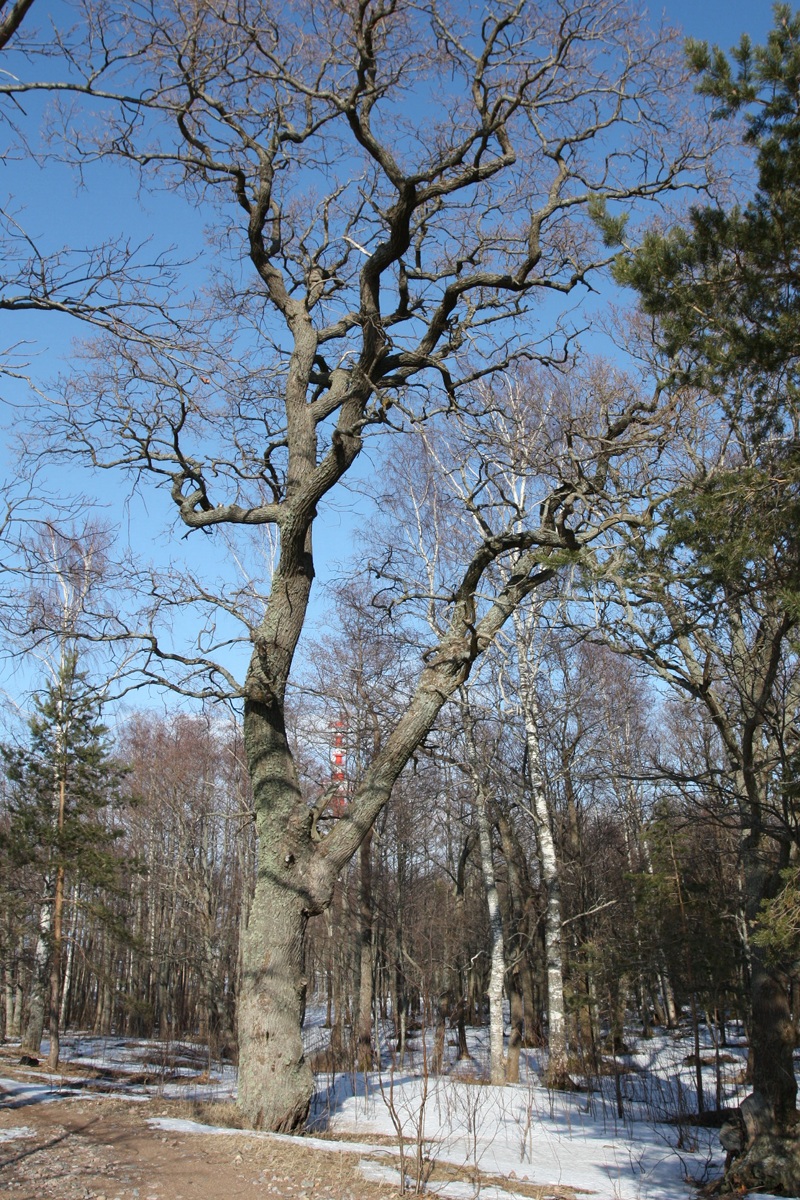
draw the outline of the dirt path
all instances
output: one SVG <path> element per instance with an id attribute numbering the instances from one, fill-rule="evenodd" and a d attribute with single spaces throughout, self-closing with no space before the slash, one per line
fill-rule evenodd
<path id="1" fill-rule="evenodd" d="M 0 1195 L 13 1200 L 181 1200 L 389 1200 L 397 1189 L 367 1181 L 358 1173 L 358 1155 L 310 1149 L 280 1140 L 249 1137 L 243 1134 L 217 1135 L 163 1132 L 147 1125 L 147 1117 L 183 1115 L 160 1103 L 123 1101 L 107 1098 L 68 1100 L 5 1108 L 0 1097 Z M 25 1126 L 32 1136 L 2 1140 L 5 1131 Z"/>

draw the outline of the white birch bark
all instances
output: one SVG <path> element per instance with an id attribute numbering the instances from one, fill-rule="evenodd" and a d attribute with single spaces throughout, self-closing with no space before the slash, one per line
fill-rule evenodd
<path id="1" fill-rule="evenodd" d="M 78 896 L 78 888 L 75 884 L 72 890 L 70 906 L 72 915 L 73 927 L 67 938 L 67 949 L 64 979 L 60 1001 L 59 1022 L 62 1029 L 65 1025 L 66 1013 L 73 974 L 75 941 L 77 936 Z"/>
<path id="2" fill-rule="evenodd" d="M 505 1081 L 504 1035 L 502 1002 L 505 971 L 505 957 L 502 918 L 494 871 L 491 838 L 491 825 L 488 812 L 488 797 L 477 764 L 477 749 L 474 738 L 474 725 L 467 700 L 462 698 L 461 707 L 467 741 L 467 751 L 469 770 L 474 789 L 476 820 L 478 831 L 481 866 L 489 918 L 490 952 L 490 976 L 488 992 L 490 1021 L 490 1079 L 492 1084 L 503 1085 Z"/>
<path id="3" fill-rule="evenodd" d="M 502 919 L 493 866 L 490 825 L 485 792 L 481 789 L 477 797 L 476 812 L 479 835 L 480 856 L 489 917 L 490 939 L 490 968 L 489 995 L 490 1023 L 490 1072 L 491 1084 L 505 1084 L 505 1069 L 503 1039 L 503 1017 L 502 1002 L 505 965 Z"/>
<path id="4" fill-rule="evenodd" d="M 50 978 L 50 961 L 52 938 L 53 900 L 53 889 L 51 879 L 46 879 L 45 884 L 45 896 L 40 909 L 38 933 L 34 956 L 29 1005 L 29 1013 L 21 1046 L 22 1052 L 35 1057 L 39 1055 L 43 1036 Z"/>
<path id="5" fill-rule="evenodd" d="M 520 684 L 520 695 L 525 729 L 528 773 L 531 797 L 530 814 L 534 823 L 541 875 L 546 890 L 545 937 L 545 950 L 547 985 L 547 1013 L 549 1058 L 548 1081 L 556 1086 L 567 1076 L 567 1046 L 561 934 L 562 923 L 559 867 L 554 840 L 552 816 L 544 783 L 539 740 L 540 713 L 536 688 L 536 675 L 529 656 L 529 639 L 521 612 L 515 611 L 513 618 Z"/>

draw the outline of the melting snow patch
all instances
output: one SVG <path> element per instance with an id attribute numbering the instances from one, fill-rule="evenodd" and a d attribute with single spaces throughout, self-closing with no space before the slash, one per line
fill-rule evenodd
<path id="1" fill-rule="evenodd" d="M 0 1143 L 7 1142 L 25 1138 L 30 1138 L 35 1136 L 35 1131 L 28 1127 L 20 1126 L 7 1129 L 0 1129 Z"/>
<path id="2" fill-rule="evenodd" d="M 238 1135 L 254 1132 L 237 1128 L 214 1126 L 184 1119 L 170 1118 L 150 1118 L 147 1123 L 151 1127 L 175 1133 Z"/>

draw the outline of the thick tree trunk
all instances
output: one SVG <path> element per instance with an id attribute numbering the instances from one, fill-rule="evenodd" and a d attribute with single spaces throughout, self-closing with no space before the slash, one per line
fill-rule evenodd
<path id="1" fill-rule="evenodd" d="M 796 1107 L 797 1085 L 794 1070 L 795 1031 L 789 998 L 788 977 L 778 969 L 771 969 L 766 962 L 763 950 L 751 942 L 749 946 L 750 986 L 750 1047 L 749 1068 L 753 1089 L 767 1101 L 771 1109 L 776 1130 L 780 1132 L 795 1126 L 798 1116 Z M 746 842 L 743 855 L 747 916 L 750 926 L 757 920 L 762 900 L 773 894 L 776 884 L 773 872 L 766 869 L 762 857 L 765 849 L 759 843 L 760 839 L 752 838 Z"/>
<path id="2" fill-rule="evenodd" d="M 303 950 L 307 919 L 301 895 L 283 882 L 269 878 L 262 869 L 244 938 L 244 968 L 238 1013 L 239 1035 L 239 1106 L 255 1128 L 286 1132 L 301 1127 L 307 1116 L 313 1088 L 313 1075 L 304 1055 L 301 1032 L 306 996 Z"/>
<path id="3" fill-rule="evenodd" d="M 313 845 L 311 838 L 311 813 L 304 802 L 283 723 L 282 701 L 267 703 L 250 700 L 245 708 L 244 737 L 256 810 L 257 854 L 256 884 L 242 945 L 242 978 L 238 1009 L 239 1057 L 239 1106 L 254 1128 L 285 1132 L 301 1127 L 308 1113 L 313 1090 L 313 1073 L 305 1058 L 301 1034 L 307 991 L 304 956 L 304 945 L 308 917 L 322 908 L 313 903 L 308 889 Z M 262 687 L 264 678 L 260 663 L 254 662 L 250 673 Z"/>

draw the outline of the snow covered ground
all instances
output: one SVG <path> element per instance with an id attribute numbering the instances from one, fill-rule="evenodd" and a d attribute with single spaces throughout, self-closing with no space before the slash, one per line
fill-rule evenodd
<path id="1" fill-rule="evenodd" d="M 470 1030 L 469 1045 L 472 1062 L 453 1065 L 446 1076 L 424 1078 L 418 1049 L 414 1069 L 387 1069 L 367 1077 L 339 1075 L 316 1095 L 316 1121 L 334 1133 L 398 1135 L 399 1124 L 413 1164 L 418 1141 L 428 1158 L 478 1170 L 486 1175 L 503 1177 L 512 1193 L 514 1180 L 571 1187 L 611 1200 L 671 1200 L 695 1194 L 693 1185 L 721 1172 L 724 1156 L 718 1141 L 718 1130 L 693 1127 L 680 1118 L 696 1108 L 695 1071 L 683 1061 L 692 1048 L 686 1038 L 662 1034 L 637 1044 L 635 1053 L 607 1059 L 607 1068 L 618 1072 L 580 1081 L 584 1090 L 568 1093 L 550 1091 L 541 1085 L 546 1063 L 539 1051 L 523 1051 L 520 1084 L 494 1088 L 474 1081 L 488 1074 L 488 1030 Z M 723 1055 L 733 1061 L 722 1063 L 723 1103 L 735 1106 L 745 1093 L 737 1087 L 746 1055 L 743 1047 L 727 1048 Z M 715 1108 L 716 1077 L 713 1068 L 703 1068 L 706 1108 Z M 710 1045 L 701 1057 L 714 1057 Z M 450 1195 L 475 1195 L 452 1190 Z"/>
<path id="2" fill-rule="evenodd" d="M 694 1195 L 694 1186 L 721 1172 L 723 1160 L 717 1130 L 694 1127 L 684 1117 L 697 1108 L 694 1067 L 684 1063 L 692 1048 L 689 1037 L 665 1033 L 631 1044 L 632 1053 L 606 1059 L 607 1074 L 580 1080 L 580 1092 L 551 1092 L 541 1084 L 545 1062 L 540 1051 L 523 1051 L 520 1084 L 493 1088 L 479 1081 L 487 1075 L 487 1030 L 470 1030 L 468 1063 L 449 1062 L 446 1074 L 434 1077 L 426 1072 L 421 1034 L 404 1062 L 365 1076 L 354 1072 L 319 1076 L 311 1121 L 312 1132 L 326 1132 L 325 1149 L 362 1151 L 361 1169 L 371 1177 L 398 1181 L 401 1141 L 407 1179 L 424 1178 L 433 1164 L 450 1164 L 461 1169 L 462 1182 L 430 1182 L 429 1191 L 458 1200 L 511 1200 L 517 1182 L 558 1185 L 606 1200 L 675 1200 Z M 220 1100 L 235 1098 L 235 1072 L 232 1066 L 209 1062 L 203 1048 L 193 1045 L 67 1034 L 62 1041 L 62 1058 L 72 1066 L 70 1074 L 0 1080 L 4 1101 L 16 1106 L 95 1091 L 137 1098 Z M 720 1055 L 721 1103 L 734 1107 L 746 1093 L 740 1082 L 746 1050 L 734 1040 Z M 310 1009 L 304 1034 L 308 1051 L 323 1049 L 327 1038 L 320 1009 Z M 711 1064 L 702 1070 L 706 1108 L 716 1108 L 716 1070 Z M 181 1128 L 210 1133 L 212 1128 L 181 1121 Z M 382 1135 L 383 1153 L 365 1143 L 375 1135 Z M 713 1064 L 714 1050 L 708 1041 L 700 1056 Z M 77 1066 L 86 1076 L 71 1074 Z"/>

